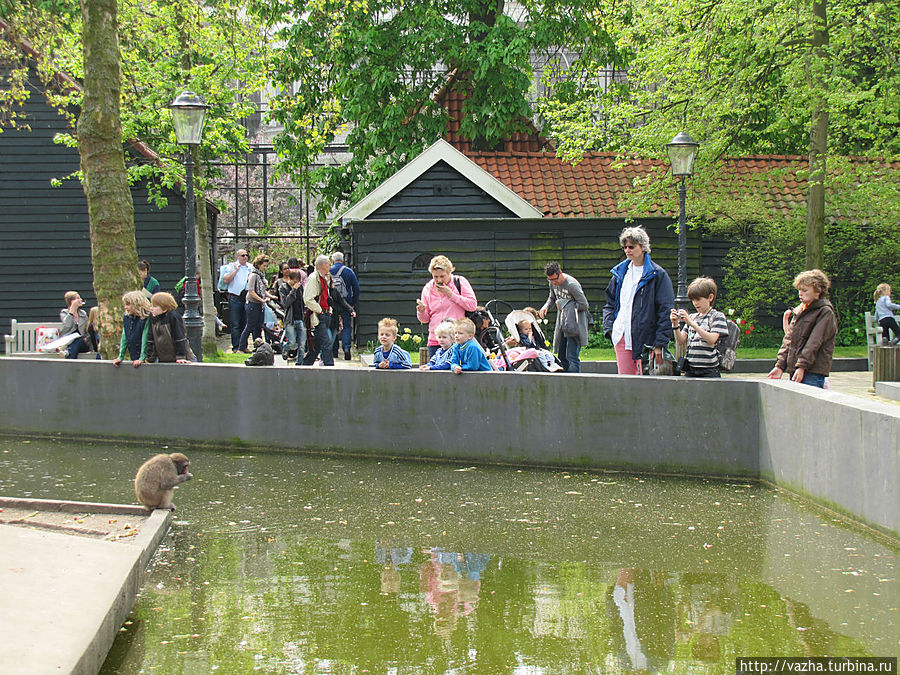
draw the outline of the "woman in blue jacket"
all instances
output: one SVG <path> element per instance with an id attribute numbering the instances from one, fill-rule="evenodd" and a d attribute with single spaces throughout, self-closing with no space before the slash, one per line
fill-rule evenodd
<path id="1" fill-rule="evenodd" d="M 674 293 L 672 283 L 666 271 L 650 259 L 650 238 L 642 227 L 630 227 L 624 229 L 620 235 L 620 242 L 627 259 L 611 269 L 612 278 L 606 290 L 607 301 L 603 311 L 603 328 L 605 336 L 612 341 L 616 353 L 618 374 L 641 374 L 640 357 L 645 345 L 653 346 L 656 358 L 661 359 L 663 350 L 672 338 L 670 312 L 674 305 Z"/>

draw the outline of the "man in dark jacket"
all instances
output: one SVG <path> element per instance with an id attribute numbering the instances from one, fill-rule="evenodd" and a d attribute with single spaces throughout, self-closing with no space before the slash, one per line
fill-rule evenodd
<path id="1" fill-rule="evenodd" d="M 611 270 L 612 277 L 606 290 L 607 301 L 603 311 L 603 328 L 605 336 L 613 342 L 616 352 L 618 374 L 641 374 L 640 356 L 645 345 L 653 346 L 656 360 L 661 360 L 663 350 L 672 338 L 670 312 L 674 305 L 674 293 L 672 283 L 666 271 L 651 260 L 649 236 L 642 227 L 630 227 L 624 229 L 620 235 L 620 242 L 627 259 Z"/>

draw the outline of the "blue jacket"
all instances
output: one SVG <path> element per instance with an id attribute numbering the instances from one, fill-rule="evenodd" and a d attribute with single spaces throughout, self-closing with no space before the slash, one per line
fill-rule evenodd
<path id="1" fill-rule="evenodd" d="M 357 277 L 351 268 L 347 267 L 343 262 L 333 263 L 330 269 L 330 273 L 332 277 L 339 276 L 343 279 L 345 285 L 348 290 L 348 296 L 345 298 L 348 305 L 355 307 L 359 299 L 360 293 L 360 289 Z"/>
<path id="2" fill-rule="evenodd" d="M 633 303 L 631 320 L 632 354 L 635 360 L 641 359 L 642 348 L 646 345 L 666 347 L 672 338 L 670 312 L 674 305 L 674 293 L 672 283 L 666 271 L 651 260 L 649 253 L 644 256 L 643 274 L 638 284 Z M 611 271 L 612 277 L 606 289 L 606 304 L 603 311 L 603 329 L 605 337 L 610 338 L 615 320 L 620 308 L 620 290 L 630 261 L 626 260 L 614 266 Z"/>
<path id="3" fill-rule="evenodd" d="M 410 369 L 412 365 L 409 353 L 396 345 L 392 346 L 387 355 L 385 355 L 383 347 L 380 345 L 374 350 L 373 367 L 377 367 L 382 361 L 387 360 L 389 364 L 388 369 Z"/>
<path id="4" fill-rule="evenodd" d="M 453 346 L 446 349 L 439 348 L 428 362 L 429 370 L 450 370 L 451 366 L 451 361 Z"/>
<path id="5" fill-rule="evenodd" d="M 480 345 L 473 337 L 462 345 L 457 343 L 453 345 L 451 352 L 451 367 L 458 365 L 465 371 L 491 371 L 492 368 Z"/>

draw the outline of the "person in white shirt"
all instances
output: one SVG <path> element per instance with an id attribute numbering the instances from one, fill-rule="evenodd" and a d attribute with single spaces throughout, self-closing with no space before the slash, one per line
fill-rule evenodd
<path id="1" fill-rule="evenodd" d="M 248 260 L 247 250 L 239 249 L 236 255 L 236 261 L 222 267 L 221 272 L 222 281 L 227 285 L 227 294 L 229 306 L 229 318 L 231 334 L 232 351 L 238 351 L 242 332 L 246 326 L 247 319 L 245 310 L 247 281 L 252 268 Z"/>
<path id="2" fill-rule="evenodd" d="M 650 237 L 642 227 L 627 227 L 620 233 L 620 243 L 627 259 L 611 269 L 612 278 L 606 290 L 607 301 L 603 311 L 603 334 L 612 341 L 616 354 L 618 374 L 641 374 L 640 357 L 645 345 L 653 346 L 656 360 L 662 359 L 662 352 L 672 338 L 670 313 L 674 305 L 674 293 L 671 280 L 665 270 L 650 259 Z"/>

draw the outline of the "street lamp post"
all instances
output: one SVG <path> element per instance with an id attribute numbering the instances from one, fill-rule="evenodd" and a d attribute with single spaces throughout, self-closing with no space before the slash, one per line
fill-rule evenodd
<path id="1" fill-rule="evenodd" d="M 678 238 L 679 251 L 678 256 L 678 273 L 677 292 L 675 301 L 677 308 L 688 308 L 689 303 L 686 280 L 687 273 L 686 264 L 686 179 L 692 176 L 694 161 L 699 144 L 695 141 L 685 132 L 680 132 L 666 146 L 672 169 L 673 176 L 681 180 L 678 188 L 679 204 L 679 215 Z"/>
<path id="2" fill-rule="evenodd" d="M 193 169 L 192 146 L 200 145 L 207 107 L 201 98 L 192 92 L 186 91 L 178 95 L 170 105 L 178 144 L 185 146 L 185 243 L 184 322 L 188 341 L 198 361 L 203 361 L 202 340 L 203 320 L 199 311 L 200 301 L 196 280 L 196 216 L 193 180 Z"/>

